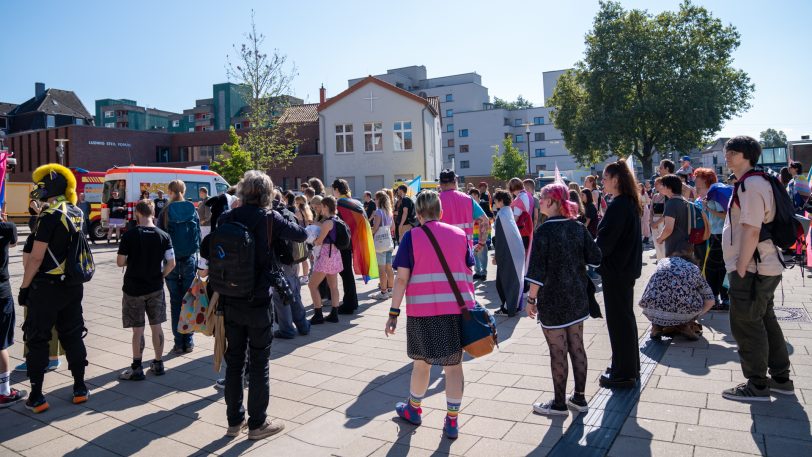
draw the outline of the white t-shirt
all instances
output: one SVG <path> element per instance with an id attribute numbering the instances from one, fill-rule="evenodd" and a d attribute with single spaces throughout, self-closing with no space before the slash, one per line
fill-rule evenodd
<path id="1" fill-rule="evenodd" d="M 722 245 L 726 271 L 730 273 L 736 271 L 736 264 L 740 256 L 739 247 L 744 224 L 759 228 L 762 224 L 771 222 L 775 216 L 775 201 L 770 183 L 764 178 L 757 176 L 750 176 L 744 182 L 744 190 L 739 186 L 738 195 L 740 206 L 731 203 L 729 216 L 725 218 L 725 223 L 722 234 Z M 756 268 L 756 260 L 751 260 L 747 268 L 748 272 L 757 273 L 766 276 L 777 276 L 783 274 L 783 266 L 779 258 L 779 253 L 771 240 L 766 240 L 759 243 L 757 247 L 761 260 Z"/>

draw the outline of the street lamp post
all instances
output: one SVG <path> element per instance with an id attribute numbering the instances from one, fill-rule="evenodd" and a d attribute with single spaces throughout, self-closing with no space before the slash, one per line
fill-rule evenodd
<path id="1" fill-rule="evenodd" d="M 67 139 L 55 139 L 55 142 L 57 142 L 56 152 L 59 159 L 59 163 L 64 166 L 65 165 L 64 160 L 65 151 L 64 144 L 70 141 Z"/>
<path id="2" fill-rule="evenodd" d="M 532 175 L 530 160 L 530 133 L 531 133 L 530 129 L 531 123 L 528 122 L 522 125 L 525 127 L 525 131 L 527 146 L 527 171 L 528 175 Z"/>

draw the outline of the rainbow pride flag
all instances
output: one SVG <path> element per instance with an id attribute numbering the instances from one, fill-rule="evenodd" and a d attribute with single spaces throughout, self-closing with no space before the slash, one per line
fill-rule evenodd
<path id="1" fill-rule="evenodd" d="M 362 205 L 360 201 L 345 196 L 338 199 L 338 215 L 347 225 L 351 232 L 353 255 L 354 272 L 362 277 L 364 283 L 379 277 L 378 267 L 374 245 L 374 240 L 371 229 Z"/>

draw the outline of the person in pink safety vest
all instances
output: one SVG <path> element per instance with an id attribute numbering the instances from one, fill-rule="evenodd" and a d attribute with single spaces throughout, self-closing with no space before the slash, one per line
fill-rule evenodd
<path id="1" fill-rule="evenodd" d="M 479 203 L 466 194 L 457 190 L 456 174 L 453 170 L 445 169 L 440 174 L 440 185 L 441 191 L 439 195 L 442 205 L 443 211 L 440 221 L 462 229 L 465 233 L 470 244 L 477 253 L 486 247 L 487 236 L 480 235 L 478 244 L 473 247 L 473 228 L 475 223 L 479 223 L 479 234 L 490 234 L 490 221 Z"/>
<path id="2" fill-rule="evenodd" d="M 393 266 L 397 272 L 391 307 L 385 329 L 387 336 L 395 333 L 402 303 L 405 296 L 407 321 L 406 327 L 407 353 L 414 362 L 411 377 L 409 400 L 396 404 L 395 410 L 399 417 L 415 425 L 421 425 L 421 403 L 429 385 L 431 365 L 438 365 L 444 368 L 447 402 L 447 414 L 443 431 L 448 438 L 455 439 L 458 434 L 458 416 L 463 394 L 463 383 L 461 329 L 461 309 L 439 257 L 443 256 L 448 265 L 453 280 L 460 292 L 464 306 L 471 309 L 475 306 L 472 270 L 474 259 L 469 237 L 463 229 L 439 221 L 444 211 L 440 197 L 435 191 L 424 191 L 418 195 L 416 205 L 417 217 L 421 226 L 406 233 L 401 241 Z M 437 241 L 438 250 L 434 246 L 426 232 L 430 232 Z"/>

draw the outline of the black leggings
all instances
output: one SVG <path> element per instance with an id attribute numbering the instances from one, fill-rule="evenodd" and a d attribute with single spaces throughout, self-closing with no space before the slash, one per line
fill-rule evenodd
<path id="1" fill-rule="evenodd" d="M 565 328 L 551 329 L 542 329 L 548 344 L 551 360 L 551 369 L 554 386 L 554 404 L 563 407 L 566 403 L 566 389 L 568 374 L 568 353 L 572 362 L 575 381 L 575 394 L 583 396 L 586 382 L 588 364 L 583 341 L 583 321 Z"/>

